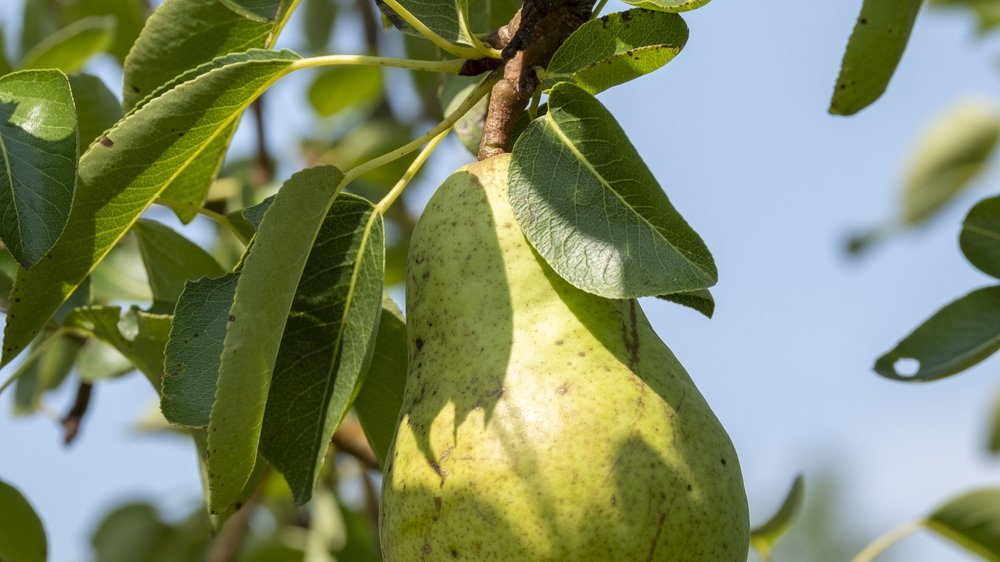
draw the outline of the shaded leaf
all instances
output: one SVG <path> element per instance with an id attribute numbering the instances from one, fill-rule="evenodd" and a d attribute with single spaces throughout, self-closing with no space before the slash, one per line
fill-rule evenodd
<path id="1" fill-rule="evenodd" d="M 553 56 L 544 74 L 543 88 L 548 89 L 560 81 L 571 80 L 588 92 L 594 94 L 654 71 L 671 61 L 687 43 L 688 27 L 679 15 L 634 8 L 626 12 L 614 13 L 589 21 L 575 31 L 559 48 Z"/>
<path id="2" fill-rule="evenodd" d="M 332 166 L 306 169 L 292 176 L 279 191 L 266 213 L 245 260 L 230 313 L 215 399 L 210 418 L 208 440 L 208 456 L 210 498 L 209 507 L 210 512 L 227 511 L 233 504 L 253 471 L 271 378 L 286 322 L 311 248 L 340 187 L 344 174 Z"/>
<path id="3" fill-rule="evenodd" d="M 93 56 L 107 49 L 111 46 L 114 35 L 115 19 L 100 16 L 81 19 L 45 38 L 23 57 L 19 64 L 20 69 L 57 69 L 67 73 L 76 72 Z"/>
<path id="4" fill-rule="evenodd" d="M 337 4 L 335 0 L 304 0 L 304 16 L 303 20 L 306 43 L 310 51 L 322 51 L 329 42 L 337 16 Z"/>
<path id="5" fill-rule="evenodd" d="M 708 4 L 710 0 L 623 0 L 627 3 L 645 9 L 672 13 L 689 11 L 699 8 Z"/>
<path id="6" fill-rule="evenodd" d="M 904 185 L 902 208 L 902 220 L 908 224 L 917 224 L 929 218 L 972 183 L 984 170 L 1000 136 L 1000 115 L 992 105 L 968 101 L 960 104 L 937 119 L 923 136 L 913 155 Z"/>
<path id="7" fill-rule="evenodd" d="M 235 12 L 248 19 L 256 21 L 269 23 L 274 21 L 278 14 L 279 7 L 282 3 L 281 0 L 218 0 L 223 4 Z"/>
<path id="8" fill-rule="evenodd" d="M 982 271 L 994 277 L 1000 278 L 1000 195 L 979 201 L 970 211 L 964 221 L 959 240 L 961 249 L 966 257 L 971 263 Z"/>
<path id="9" fill-rule="evenodd" d="M 135 370 L 135 365 L 118 351 L 113 346 L 98 339 L 90 338 L 79 354 L 76 366 L 77 374 L 81 381 L 92 383 L 102 380 L 111 379 L 123 376 Z"/>
<path id="10" fill-rule="evenodd" d="M 382 97 L 382 72 L 379 66 L 336 66 L 325 69 L 318 74 L 308 90 L 308 96 L 311 106 L 320 116 L 327 117 L 354 106 L 371 106 L 377 104 Z"/>
<path id="11" fill-rule="evenodd" d="M 165 418 L 172 423 L 192 427 L 207 427 L 215 396 L 219 370 L 230 309 L 232 305 L 239 273 L 231 273 L 217 279 L 204 279 L 187 283 L 177 304 L 171 334 L 165 350 L 164 374 L 161 399 L 161 410 Z"/>
<path id="12" fill-rule="evenodd" d="M 47 557 L 47 543 L 45 531 L 42 523 L 32 506 L 18 489 L 0 480 L 0 529 L 4 529 L 0 536 L 0 559 L 9 562 L 45 562 Z"/>
<path id="13" fill-rule="evenodd" d="M 14 389 L 14 414 L 19 415 L 29 414 L 38 410 L 43 395 L 47 392 L 59 387 L 69 374 L 73 367 L 77 357 L 85 342 L 82 338 L 61 331 L 32 344 L 31 352 L 24 362 L 19 365 L 17 371 L 11 377 L 17 380 Z"/>
<path id="14" fill-rule="evenodd" d="M 829 109 L 830 113 L 841 115 L 853 115 L 878 99 L 885 91 L 904 53 L 915 19 L 924 0 L 864 0 L 861 12 L 847 46 Z"/>
<path id="15" fill-rule="evenodd" d="M 657 298 L 669 301 L 693 309 L 707 317 L 712 318 L 715 308 L 715 304 L 714 297 L 708 289 L 687 292 L 683 292 L 660 295 Z"/>
<path id="16" fill-rule="evenodd" d="M 750 542 L 754 550 L 765 560 L 770 559 L 770 555 L 775 545 L 788 531 L 801 511 L 804 501 L 804 477 L 800 474 L 795 479 L 787 495 L 776 513 L 766 522 L 751 531 Z"/>
<path id="17" fill-rule="evenodd" d="M 164 348 L 169 336 L 171 320 L 169 316 L 151 314 L 133 310 L 123 319 L 120 307 L 104 306 L 78 307 L 67 315 L 64 324 L 67 329 L 81 330 L 103 341 L 111 346 L 143 372 L 155 387 L 159 389 L 163 363 Z"/>
<path id="18" fill-rule="evenodd" d="M 260 442 L 261 452 L 289 483 L 297 502 L 304 503 L 311 497 L 334 431 L 343 419 L 358 393 L 376 331 L 382 304 L 382 284 L 384 273 L 384 228 L 381 215 L 368 200 L 345 193 L 337 197 L 319 232 L 298 285 L 281 341 L 268 394 Z M 303 388 L 314 389 L 303 393 Z"/>
<path id="19" fill-rule="evenodd" d="M 114 38 L 109 50 L 119 61 L 123 61 L 138 36 L 145 22 L 149 8 L 147 0 L 75 0 L 71 2 L 60 2 L 60 11 L 66 23 L 72 22 L 94 16 L 110 16 L 114 18 Z"/>
<path id="20" fill-rule="evenodd" d="M 182 78 L 180 85 L 150 100 L 123 119 L 81 157 L 79 168 L 80 187 L 64 234 L 43 260 L 27 271 L 19 271 L 13 291 L 15 297 L 6 326 L 2 364 L 6 364 L 23 349 L 72 289 L 86 277 L 171 181 L 185 170 L 184 163 L 190 163 L 237 119 L 244 108 L 263 91 L 289 70 L 297 55 L 288 51 L 276 52 L 256 50 L 218 59 Z"/>
<path id="21" fill-rule="evenodd" d="M 0 194 L 0 237 L 16 260 L 25 268 L 32 267 L 52 248 L 67 222 L 76 184 L 77 124 L 74 104 L 69 82 L 65 75 L 56 70 L 28 70 L 0 76 Z"/>
<path id="22" fill-rule="evenodd" d="M 1000 488 L 989 488 L 974 491 L 955 498 L 941 506 L 927 518 L 926 523 L 928 528 L 969 551 L 988 560 L 1000 560 Z"/>
<path id="23" fill-rule="evenodd" d="M 79 147 L 84 150 L 99 139 L 101 134 L 112 127 L 123 115 L 121 105 L 117 99 L 100 78 L 92 75 L 82 74 L 76 74 L 68 77 L 75 103 L 79 134 Z"/>
<path id="24" fill-rule="evenodd" d="M 172 313 L 174 306 L 185 287 L 185 282 L 204 277 L 215 277 L 223 275 L 225 271 L 210 254 L 183 236 L 161 223 L 141 218 L 135 225 L 135 232 L 153 296 L 154 301 L 151 312 Z"/>
<path id="25" fill-rule="evenodd" d="M 481 100 L 455 123 L 453 130 L 464 147 L 473 155 L 477 155 L 482 138 L 489 101 L 488 95 Z M 482 81 L 484 77 L 470 77 L 454 75 L 448 75 L 444 80 L 439 93 L 440 104 L 445 115 L 452 113 Z M 512 135 L 515 139 L 517 135 Z"/>
<path id="26" fill-rule="evenodd" d="M 170 527 L 160 519 L 155 507 L 144 503 L 132 503 L 119 506 L 105 516 L 90 539 L 96 555 L 96 562 L 150 562 L 159 561 L 156 553 L 168 547 L 172 535 Z"/>
<path id="27" fill-rule="evenodd" d="M 976 16 L 978 20 L 978 31 L 981 33 L 986 33 L 1000 26 L 1000 5 L 994 0 L 931 0 L 930 4 L 935 6 L 946 7 L 962 7 L 971 10 Z"/>
<path id="28" fill-rule="evenodd" d="M 20 52 L 22 56 L 44 39 L 57 31 L 58 20 L 51 0 L 24 0 L 23 5 L 22 22 L 20 28 Z"/>
<path id="29" fill-rule="evenodd" d="M 120 301 L 128 301 L 134 303 L 149 303 L 152 299 L 152 295 L 143 265 L 138 247 L 138 242 L 130 236 L 117 245 L 96 268 L 88 278 L 92 283 L 95 300 L 99 302 Z"/>
<path id="30" fill-rule="evenodd" d="M 980 362 L 1000 348 L 1000 286 L 992 286 L 976 290 L 945 306 L 908 335 L 893 349 L 878 359 L 874 368 L 881 375 L 896 380 L 916 382 L 927 382 L 958 373 Z"/>
<path id="31" fill-rule="evenodd" d="M 509 189 L 513 211 L 528 240 L 559 275 L 582 290 L 610 298 L 630 298 L 702 290 L 716 283 L 717 275 L 714 262 L 703 242 L 673 207 L 613 116 L 589 93 L 570 83 L 559 83 L 551 91 L 546 115 L 532 122 L 515 144 L 510 168 Z"/>
<path id="32" fill-rule="evenodd" d="M 385 295 L 374 344 L 373 354 L 360 391 L 354 404 L 359 419 L 373 451 L 381 464 L 385 461 L 394 435 L 402 403 L 408 365 L 406 326 L 401 311 L 391 298 Z"/>

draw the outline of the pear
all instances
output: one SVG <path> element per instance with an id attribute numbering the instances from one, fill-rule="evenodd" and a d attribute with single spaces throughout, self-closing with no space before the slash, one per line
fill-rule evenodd
<path id="1" fill-rule="evenodd" d="M 469 165 L 448 178 L 431 199 L 412 236 L 406 290 L 409 369 L 400 419 L 384 472 L 380 530 L 384 559 L 402 562 L 425 560 L 519 561 L 549 560 L 596 561 L 745 562 L 749 543 L 748 505 L 736 453 L 729 437 L 679 362 L 653 331 L 635 300 L 610 300 L 583 292 L 564 281 L 534 252 L 515 221 L 507 197 L 508 154 Z"/>

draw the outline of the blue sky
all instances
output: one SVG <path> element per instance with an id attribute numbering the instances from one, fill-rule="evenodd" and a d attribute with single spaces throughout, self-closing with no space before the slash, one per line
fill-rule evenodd
<path id="1" fill-rule="evenodd" d="M 985 453 L 986 431 L 1000 385 L 993 377 L 1000 363 L 993 359 L 958 377 L 927 385 L 907 385 L 884 380 L 870 371 L 874 359 L 942 304 L 990 281 L 966 263 L 957 249 L 957 233 L 964 211 L 998 181 L 996 172 L 922 231 L 892 240 L 859 260 L 846 260 L 841 248 L 845 235 L 894 213 L 900 179 L 918 134 L 933 117 L 968 95 L 998 95 L 1000 41 L 978 41 L 971 18 L 960 12 L 924 11 L 904 61 L 885 98 L 853 119 L 828 116 L 825 110 L 846 40 L 859 8 L 857 2 L 716 1 L 686 17 L 692 34 L 685 51 L 663 70 L 602 95 L 675 204 L 712 249 L 720 271 L 715 319 L 707 320 L 690 311 L 657 300 L 643 303 L 657 331 L 683 362 L 731 434 L 740 455 L 755 521 L 770 514 L 797 472 L 833 471 L 840 481 L 845 524 L 868 540 L 893 526 L 922 515 L 942 500 L 973 487 L 1000 483 L 1000 466 Z M 131 426 L 156 400 L 142 376 L 100 385 L 80 442 L 64 450 L 56 425 L 44 417 L 12 419 L 9 396 L 0 401 L 0 477 L 18 484 L 45 517 L 56 562 L 86 560 L 88 535 L 104 510 L 129 497 L 153 498 L 170 514 L 191 509 L 200 495 L 194 452 L 186 440 L 136 436 Z M 307 103 L 295 78 L 279 85 L 269 105 L 273 144 L 289 162 L 295 162 L 294 136 L 309 126 L 309 113 L 284 109 Z M 883 559 L 928 562 L 974 560 L 935 538 L 913 537 Z M 453 142 L 432 161 L 426 181 L 405 195 L 423 201 L 435 183 L 468 158 Z M 72 396 L 65 392 L 51 398 L 53 409 L 61 412 Z M 246 150 L 247 135 L 241 133 L 235 150 Z M 16 3 L 3 3 L 8 21 Z"/>

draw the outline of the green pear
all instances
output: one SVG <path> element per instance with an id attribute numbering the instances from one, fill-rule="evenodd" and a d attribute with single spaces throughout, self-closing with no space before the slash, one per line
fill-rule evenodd
<path id="1" fill-rule="evenodd" d="M 402 562 L 425 560 L 520 561 L 550 560 L 595 561 L 745 562 L 749 543 L 748 507 L 736 452 L 725 431 L 677 359 L 655 334 L 635 300 L 610 300 L 581 291 L 561 279 L 532 249 L 516 223 L 507 198 L 508 154 L 466 166 L 447 179 L 430 201 L 412 235 L 406 291 L 409 370 L 400 420 L 384 473 L 380 528 L 384 559 Z"/>

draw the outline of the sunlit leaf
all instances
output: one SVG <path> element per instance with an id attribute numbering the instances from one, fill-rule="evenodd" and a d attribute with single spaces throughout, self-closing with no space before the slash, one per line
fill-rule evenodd
<path id="1" fill-rule="evenodd" d="M 45 562 L 47 558 L 47 542 L 44 528 L 42 523 L 32 506 L 18 490 L 9 484 L 0 480 L 0 530 L 0 560 L 12 562 Z"/>
<path id="2" fill-rule="evenodd" d="M 701 239 L 676 211 L 612 115 L 593 96 L 577 86 L 563 82 L 551 89 L 546 116 L 535 120 L 515 143 L 510 167 L 509 190 L 515 217 L 533 247 L 563 278 L 583 290 L 610 298 L 629 298 L 701 290 L 715 284 L 717 277 L 714 261 Z"/>
<path id="3" fill-rule="evenodd" d="M 575 31 L 559 48 L 553 56 L 544 74 L 543 88 L 550 88 L 560 81 L 571 80 L 588 92 L 595 94 L 653 71 L 665 65 L 677 55 L 687 42 L 689 29 L 679 15 L 634 8 L 626 12 L 614 13 L 589 21 Z"/>
<path id="4" fill-rule="evenodd" d="M 945 306 L 908 335 L 892 350 L 879 358 L 875 365 L 876 372 L 891 379 L 916 382 L 927 382 L 958 373 L 982 361 L 1000 348 L 1000 286 L 992 286 L 977 290 Z"/>
<path id="5" fill-rule="evenodd" d="M 885 91 L 904 53 L 915 19 L 924 0 L 865 0 L 845 53 L 829 109 L 831 114 L 852 115 L 863 109 L 878 99 Z"/>
<path id="6" fill-rule="evenodd" d="M 988 560 L 1000 560 L 1000 488 L 988 488 L 974 491 L 955 498 L 941 506 L 927 518 L 926 523 L 928 528 L 969 551 Z"/>
<path id="7" fill-rule="evenodd" d="M 52 248 L 67 222 L 76 184 L 77 133 L 76 113 L 69 80 L 58 70 L 28 70 L 0 76 L 0 238 L 23 267 L 32 267 Z"/>
<path id="8" fill-rule="evenodd" d="M 750 541 L 753 549 L 758 552 L 763 559 L 769 559 L 772 551 L 777 542 L 788 532 L 801 510 L 804 502 L 804 479 L 802 475 L 797 475 L 787 495 L 776 513 L 767 521 L 751 531 Z"/>
<path id="9" fill-rule="evenodd" d="M 97 16 L 79 20 L 49 36 L 39 43 L 21 59 L 19 67 L 25 69 L 57 69 L 70 74 L 78 70 L 93 56 L 109 48 L 112 44 L 115 22 L 114 18 Z"/>
<path id="10" fill-rule="evenodd" d="M 627 3 L 642 8 L 664 12 L 670 12 L 672 13 L 690 11 L 701 7 L 709 3 L 709 0 L 623 0 Z"/>

